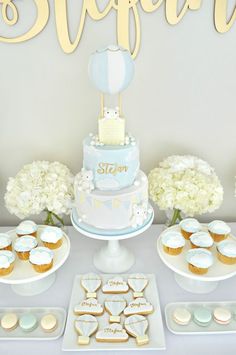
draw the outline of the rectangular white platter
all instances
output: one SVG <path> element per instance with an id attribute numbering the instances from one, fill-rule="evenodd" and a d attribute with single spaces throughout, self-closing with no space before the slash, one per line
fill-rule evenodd
<path id="1" fill-rule="evenodd" d="M 142 346 L 137 346 L 134 338 L 130 336 L 128 341 L 124 343 L 114 343 L 96 342 L 94 334 L 90 340 L 90 344 L 85 346 L 77 343 L 78 336 L 74 328 L 74 322 L 77 317 L 73 312 L 74 306 L 83 300 L 86 296 L 85 292 L 80 283 L 82 275 L 76 275 L 74 281 L 70 302 L 66 327 L 62 347 L 62 351 L 103 351 L 110 350 L 108 351 L 127 350 L 165 350 L 165 339 L 158 293 L 156 282 L 154 274 L 145 274 L 150 281 L 144 291 L 144 297 L 154 306 L 154 312 L 148 316 L 149 327 L 147 333 L 149 337 L 149 344 Z M 97 318 L 99 325 L 99 330 L 109 324 L 109 316 L 106 311 L 102 316 L 98 316 Z M 126 282 L 129 276 L 128 274 L 118 275 L 100 274 L 102 281 L 102 285 L 106 283 L 110 279 L 117 276 L 121 276 Z M 101 288 L 97 292 L 97 300 L 104 305 L 104 300 L 109 296 L 102 293 Z M 128 304 L 133 298 L 133 293 L 131 289 L 129 292 L 122 294 Z M 121 324 L 123 324 L 125 318 L 122 314 Z"/>
<path id="2" fill-rule="evenodd" d="M 236 318 L 234 318 L 232 313 L 232 318 L 229 324 L 226 325 L 222 325 L 215 322 L 212 316 L 212 322 L 208 326 L 204 327 L 197 325 L 192 318 L 188 325 L 181 326 L 174 322 L 172 318 L 173 311 L 178 307 L 183 307 L 187 308 L 192 313 L 196 308 L 201 307 L 206 307 L 213 312 L 214 308 L 219 307 L 225 307 L 231 311 L 236 310 L 236 302 L 227 301 L 225 302 L 184 302 L 170 303 L 166 305 L 165 310 L 165 315 L 167 328 L 173 333 L 179 335 L 199 335 L 222 334 L 229 334 L 236 333 Z"/>
<path id="3" fill-rule="evenodd" d="M 61 337 L 64 331 L 66 319 L 66 312 L 64 308 L 56 307 L 2 307 L 0 310 L 0 320 L 4 314 L 11 312 L 16 313 L 18 317 L 26 313 L 30 312 L 36 315 L 38 321 L 38 325 L 36 329 L 31 332 L 25 332 L 19 328 L 18 324 L 17 328 L 11 331 L 5 331 L 0 325 L 0 341 L 5 340 L 49 340 L 53 340 L 57 339 Z M 40 320 L 44 315 L 49 313 L 53 313 L 56 317 L 58 322 L 57 328 L 52 332 L 48 333 L 43 331 L 43 330 L 40 326 Z"/>

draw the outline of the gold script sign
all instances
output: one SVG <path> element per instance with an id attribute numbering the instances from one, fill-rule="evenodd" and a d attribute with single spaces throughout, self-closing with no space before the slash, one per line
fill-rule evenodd
<path id="1" fill-rule="evenodd" d="M 120 166 L 114 163 L 106 163 L 102 162 L 98 164 L 97 174 L 107 174 L 118 175 L 116 174 L 125 172 L 124 173 L 128 171 L 128 166 Z"/>
<path id="2" fill-rule="evenodd" d="M 168 24 L 175 25 L 179 23 L 189 10 L 198 10 L 201 6 L 202 0 L 186 0 L 179 11 L 179 0 L 108 0 L 104 9 L 100 10 L 98 6 L 99 0 L 81 0 L 81 11 L 77 35 L 74 41 L 71 40 L 69 32 L 67 7 L 69 0 L 54 0 L 54 7 L 58 39 L 62 48 L 65 53 L 71 53 L 78 47 L 84 29 L 86 17 L 90 17 L 96 21 L 102 20 L 110 11 L 116 11 L 117 41 L 119 45 L 130 50 L 134 59 L 139 51 L 141 37 L 140 10 L 150 13 L 156 11 L 161 5 L 165 6 L 165 13 Z M 35 4 L 37 11 L 37 15 L 33 25 L 27 32 L 13 38 L 0 37 L 0 42 L 13 43 L 19 43 L 30 39 L 39 34 L 46 26 L 49 16 L 49 0 L 31 0 Z M 227 32 L 232 26 L 236 18 L 236 5 L 231 16 L 228 16 L 227 12 L 228 0 L 212 0 L 214 3 L 214 20 L 215 26 L 218 32 L 223 33 Z M 1 12 L 3 20 L 7 25 L 12 26 L 16 24 L 19 16 L 17 7 L 13 0 L 0 0 Z M 130 18 L 133 15 L 135 28 L 135 36 L 134 43 L 131 44 L 130 31 Z"/>

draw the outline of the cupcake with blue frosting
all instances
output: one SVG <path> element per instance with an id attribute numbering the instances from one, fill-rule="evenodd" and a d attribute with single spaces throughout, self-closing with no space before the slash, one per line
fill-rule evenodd
<path id="1" fill-rule="evenodd" d="M 10 236 L 6 233 L 0 233 L 0 250 L 8 250 L 12 251 L 12 240 Z"/>
<path id="2" fill-rule="evenodd" d="M 34 237 L 37 237 L 37 224 L 36 226 L 35 222 L 28 220 L 24 220 L 26 221 L 23 221 L 17 226 L 16 231 L 17 236 L 20 237 L 27 235 L 30 235 Z"/>
<path id="3" fill-rule="evenodd" d="M 30 251 L 35 248 L 37 247 L 38 243 L 36 238 L 31 236 L 22 236 L 21 238 L 17 238 L 14 244 L 14 249 L 16 252 L 20 260 L 29 260 Z"/>
<path id="4" fill-rule="evenodd" d="M 14 267 L 15 256 L 12 251 L 6 250 L 1 250 L 0 253 L 0 276 L 5 276 L 9 274 L 13 271 Z"/>
<path id="5" fill-rule="evenodd" d="M 30 262 L 33 266 L 36 272 L 42 273 L 47 271 L 51 269 L 53 265 L 53 259 L 54 255 L 52 251 L 48 248 L 44 247 L 36 247 L 30 251 L 29 260 Z"/>
<path id="6" fill-rule="evenodd" d="M 215 242 L 220 242 L 226 239 L 229 235 L 231 231 L 231 228 L 223 221 L 219 220 L 215 220 L 208 224 L 208 230 Z"/>
<path id="7" fill-rule="evenodd" d="M 198 248 L 194 249 L 190 249 L 186 254 L 186 260 L 188 264 L 189 269 L 192 273 L 200 275 L 205 274 L 207 273 L 209 268 L 213 265 L 213 257 L 211 252 L 210 251 L 203 248 Z"/>
<path id="8" fill-rule="evenodd" d="M 183 220 L 182 220 L 179 225 L 182 234 L 185 239 L 189 240 L 190 236 L 194 233 L 201 231 L 201 226 L 199 222 L 194 218 L 187 218 Z"/>
<path id="9" fill-rule="evenodd" d="M 57 227 L 52 226 L 48 226 L 44 228 L 40 235 L 40 238 L 44 245 L 46 247 L 50 249 L 55 249 L 59 248 L 62 244 L 63 238 L 63 233 L 61 229 Z"/>
<path id="10" fill-rule="evenodd" d="M 185 240 L 181 234 L 181 233 L 174 231 L 169 231 L 165 233 L 164 233 L 161 239 L 162 245 L 163 245 L 163 249 L 167 254 L 174 255 L 179 255 L 182 251 L 185 244 Z"/>
<path id="11" fill-rule="evenodd" d="M 202 248 L 209 249 L 213 246 L 214 242 L 212 237 L 211 237 L 209 233 L 202 231 L 200 232 L 198 232 L 191 235 L 189 241 L 190 239 L 191 247 L 192 248 Z"/>
<path id="12" fill-rule="evenodd" d="M 231 265 L 236 263 L 236 242 L 232 240 L 225 240 L 217 244 L 217 254 L 218 258 L 222 263 L 226 264 Z"/>

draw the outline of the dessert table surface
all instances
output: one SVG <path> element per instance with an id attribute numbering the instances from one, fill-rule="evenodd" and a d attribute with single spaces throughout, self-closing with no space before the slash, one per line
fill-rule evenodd
<path id="1" fill-rule="evenodd" d="M 214 335 L 193 335 L 182 336 L 171 334 L 166 327 L 164 315 L 164 308 L 167 303 L 182 301 L 236 301 L 236 277 L 221 282 L 216 290 L 210 294 L 202 295 L 192 294 L 185 291 L 178 286 L 174 279 L 173 272 L 164 265 L 157 254 L 156 244 L 156 240 L 158 236 L 163 229 L 162 225 L 152 225 L 150 229 L 139 236 L 121 242 L 126 246 L 132 250 L 136 258 L 136 263 L 128 272 L 155 273 L 160 298 L 166 339 L 166 351 L 158 351 L 158 354 L 175 355 L 189 354 L 194 355 L 214 354 L 215 355 L 227 353 L 227 355 L 235 354 L 236 344 L 236 334 L 230 334 L 218 336 Z M 48 290 L 44 293 L 36 296 L 26 297 L 16 295 L 11 289 L 9 285 L 0 283 L 0 307 L 43 306 L 47 307 L 56 306 L 67 308 L 69 303 L 74 275 L 89 272 L 97 272 L 93 264 L 93 258 L 94 252 L 100 248 L 106 242 L 98 240 L 95 240 L 81 235 L 71 227 L 68 227 L 68 232 L 71 242 L 71 253 L 65 265 L 57 272 L 57 276 L 55 284 Z M 0 341 L 0 355 L 22 355 L 27 353 L 37 355 L 47 353 L 51 355 L 58 355 L 67 352 L 62 352 L 61 348 L 62 344 L 62 338 L 55 341 Z M 107 352 L 107 354 L 130 354 L 135 352 L 117 351 Z M 231 223 L 232 230 L 236 233 L 236 223 Z M 1 227 L 0 233 L 11 228 Z M 151 353 L 148 351 L 143 351 L 139 354 L 146 354 Z M 96 352 L 88 352 L 91 354 Z"/>

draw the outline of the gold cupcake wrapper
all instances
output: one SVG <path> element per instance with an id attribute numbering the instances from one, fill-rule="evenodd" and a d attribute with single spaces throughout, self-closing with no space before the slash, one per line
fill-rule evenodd
<path id="1" fill-rule="evenodd" d="M 43 241 L 44 246 L 49 248 L 50 249 L 55 249 L 59 248 L 62 244 L 62 238 L 55 243 L 51 243 Z"/>
<path id="2" fill-rule="evenodd" d="M 190 271 L 195 274 L 202 275 L 207 273 L 208 272 L 208 268 L 200 268 L 193 265 L 189 263 L 188 266 Z"/>
<path id="3" fill-rule="evenodd" d="M 229 257 L 222 254 L 218 251 L 217 252 L 217 256 L 220 261 L 225 264 L 229 265 L 236 264 L 236 257 Z"/>
<path id="4" fill-rule="evenodd" d="M 227 234 L 219 234 L 213 233 L 209 231 L 210 234 L 215 242 L 217 242 L 217 243 L 222 241 L 226 239 L 228 236 Z"/>
<path id="5" fill-rule="evenodd" d="M 182 252 L 183 248 L 184 247 L 175 248 L 171 248 L 164 245 L 163 244 L 163 248 L 166 253 L 170 255 L 178 255 Z"/>
<path id="6" fill-rule="evenodd" d="M 52 260 L 50 264 L 46 264 L 38 265 L 32 263 L 33 266 L 35 271 L 39 273 L 43 273 L 51 269 L 53 265 L 53 261 Z"/>
<path id="7" fill-rule="evenodd" d="M 5 276 L 9 274 L 13 271 L 14 267 L 14 261 L 13 264 L 12 262 L 8 268 L 0 268 L 0 276 Z"/>

